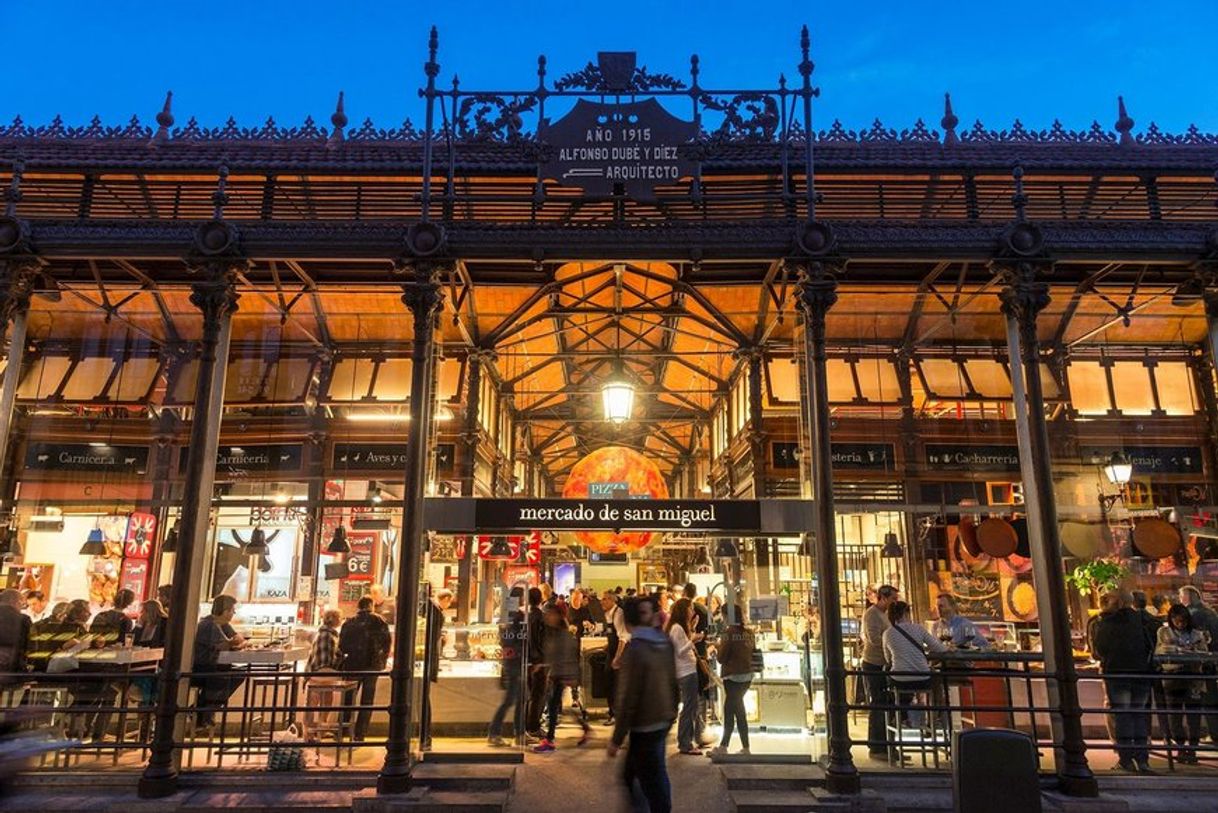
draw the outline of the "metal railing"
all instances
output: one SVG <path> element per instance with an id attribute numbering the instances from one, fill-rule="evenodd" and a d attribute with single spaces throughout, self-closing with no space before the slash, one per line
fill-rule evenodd
<path id="1" fill-rule="evenodd" d="M 1051 773 L 1055 767 L 1054 712 L 1050 687 L 1056 677 L 1028 658 L 1016 668 L 978 658 L 971 664 L 937 664 L 931 673 L 874 671 L 858 668 L 848 669 L 852 746 L 865 746 L 872 756 L 872 767 L 950 771 L 953 731 L 974 728 L 1007 728 L 1027 733 L 1036 743 L 1040 770 Z M 1169 673 L 1157 672 L 1103 674 L 1086 671 L 1077 676 L 1085 748 L 1093 771 L 1098 773 L 1114 767 L 1141 773 L 1139 765 L 1150 765 L 1151 772 L 1218 769 L 1218 675 L 1207 673 Z M 868 679 L 884 689 L 874 703 L 866 686 Z"/>

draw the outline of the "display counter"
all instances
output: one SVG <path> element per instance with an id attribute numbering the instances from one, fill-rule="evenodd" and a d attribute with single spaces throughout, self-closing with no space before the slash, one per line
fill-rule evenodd
<path id="1" fill-rule="evenodd" d="M 770 641 L 757 643 L 763 650 L 763 672 L 754 679 L 745 700 L 749 721 L 768 731 L 786 730 L 803 731 L 809 727 L 810 709 L 807 679 L 821 680 L 819 656 L 812 659 L 810 675 L 805 662 L 805 652 L 788 643 Z"/>

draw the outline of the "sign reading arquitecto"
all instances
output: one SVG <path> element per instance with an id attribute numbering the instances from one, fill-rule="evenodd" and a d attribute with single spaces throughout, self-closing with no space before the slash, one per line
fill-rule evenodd
<path id="1" fill-rule="evenodd" d="M 1102 447 L 1083 447 L 1081 457 L 1084 462 L 1103 466 L 1115 451 L 1123 451 L 1132 463 L 1134 476 L 1150 474 L 1198 474 L 1203 472 L 1203 455 L 1201 447 L 1191 446 L 1118 446 Z"/>
<path id="2" fill-rule="evenodd" d="M 949 473 L 975 471 L 1020 473 L 1018 446 L 994 445 L 933 444 L 926 444 L 925 450 L 928 467 L 935 473 Z"/>
<path id="3" fill-rule="evenodd" d="M 86 443 L 60 443 L 32 442 L 27 445 L 24 465 L 27 470 L 50 471 L 102 472 L 124 474 L 143 474 L 148 469 L 149 447 L 124 445 L 94 445 Z"/>
<path id="4" fill-rule="evenodd" d="M 299 471 L 303 464 L 303 444 L 268 444 L 264 445 L 225 446 L 219 447 L 216 464 L 216 474 L 240 475 L 253 472 Z M 184 472 L 188 464 L 188 454 L 180 454 L 179 459 L 179 470 Z"/>
<path id="5" fill-rule="evenodd" d="M 388 471 L 399 472 L 404 471 L 406 462 L 407 444 L 403 443 L 336 443 L 333 448 L 332 465 L 335 472 L 346 470 L 377 471 Z"/>
<path id="6" fill-rule="evenodd" d="M 628 196 L 645 199 L 651 197 L 656 186 L 674 184 L 695 174 L 696 165 L 682 146 L 696 135 L 696 124 L 681 119 L 664 109 L 655 98 L 635 102 L 607 103 L 578 99 L 570 112 L 552 124 L 544 124 L 540 138 L 549 148 L 541 165 L 542 177 L 580 188 L 591 194 L 610 195 L 619 183 Z"/>

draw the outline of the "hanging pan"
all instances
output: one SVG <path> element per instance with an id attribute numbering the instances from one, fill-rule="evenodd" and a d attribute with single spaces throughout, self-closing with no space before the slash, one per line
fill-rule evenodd
<path id="1" fill-rule="evenodd" d="M 1180 549 L 1182 542 L 1180 530 L 1174 525 L 1158 517 L 1152 517 L 1139 520 L 1134 527 L 1133 534 L 1134 547 L 1142 555 L 1151 559 L 1161 559 L 1174 554 Z"/>
<path id="2" fill-rule="evenodd" d="M 977 541 L 982 551 L 994 558 L 1004 558 L 1016 552 L 1018 545 L 1018 538 L 1014 529 L 1009 522 L 1000 518 L 992 517 L 984 520 L 978 525 L 976 531 Z"/>
<path id="3" fill-rule="evenodd" d="M 977 526 L 972 515 L 961 515 L 959 520 L 958 531 L 961 546 L 970 556 L 975 558 L 980 556 L 983 552 L 977 537 Z"/>
<path id="4" fill-rule="evenodd" d="M 1073 520 L 1061 521 L 1059 528 L 1059 534 L 1063 549 L 1070 555 L 1079 559 L 1088 560 L 1099 558 L 1111 554 L 1113 549 L 1110 529 L 1106 523 L 1089 522 Z"/>

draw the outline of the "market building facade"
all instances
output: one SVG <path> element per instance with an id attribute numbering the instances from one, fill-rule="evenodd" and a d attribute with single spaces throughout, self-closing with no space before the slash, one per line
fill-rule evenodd
<path id="1" fill-rule="evenodd" d="M 740 604 L 763 645 L 749 705 L 755 753 L 804 754 L 823 763 L 830 789 L 857 792 L 861 772 L 915 754 L 939 768 L 947 747 L 938 733 L 911 740 L 890 707 L 880 742 L 868 731 L 859 619 L 876 585 L 897 586 L 919 620 L 934 620 L 939 596 L 949 595 L 994 647 L 972 680 L 943 695 L 943 728 L 997 725 L 1031 732 L 1069 793 L 1094 793 L 1093 764 L 1114 761 L 1086 632 L 1102 588 L 1123 584 L 1165 604 L 1184 584 L 1218 600 L 1216 485 L 1218 302 L 1218 136 L 1136 130 L 1122 103 L 1113 131 L 962 127 L 947 98 L 939 128 L 815 129 L 813 69 L 805 30 L 796 81 L 748 91 L 702 88 L 696 56 L 687 78 L 646 72 L 629 53 L 605 53 L 582 70 L 552 79 L 542 58 L 535 88 L 491 93 L 443 86 L 432 32 L 421 127 L 350 126 L 341 94 L 329 128 L 179 125 L 169 97 L 153 126 L 0 126 L 0 300 L 8 349 L 0 396 L 6 585 L 105 608 L 126 588 L 144 601 L 168 584 L 164 644 L 142 671 L 136 656 L 51 655 L 9 700 L 52 704 L 61 725 L 86 716 L 94 728 L 80 755 L 141 772 L 147 796 L 171 792 L 182 770 L 236 766 L 275 749 L 274 733 L 298 716 L 326 733 L 337 764 L 356 747 L 386 794 L 406 790 L 419 744 L 482 744 L 510 668 L 499 639 L 514 585 L 652 590 L 690 583 L 709 606 Z M 344 714 L 316 715 L 317 705 L 354 704 L 348 690 L 302 676 L 309 640 L 328 608 L 350 617 L 367 594 L 395 629 L 390 664 L 376 687 L 369 739 L 357 744 Z M 220 593 L 238 599 L 235 625 L 262 653 L 227 659 L 242 677 L 217 728 L 195 729 L 193 710 L 205 705 L 192 661 L 196 625 Z M 605 705 L 603 638 L 585 636 L 586 708 Z M 112 688 L 89 712 L 71 686 L 48 662 Z M 455 597 L 442 622 L 422 610 L 444 589 Z"/>

